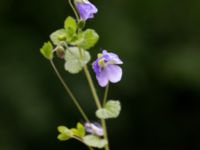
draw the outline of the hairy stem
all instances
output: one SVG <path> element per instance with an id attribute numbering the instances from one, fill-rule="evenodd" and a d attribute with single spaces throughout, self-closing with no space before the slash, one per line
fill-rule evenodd
<path id="1" fill-rule="evenodd" d="M 101 103 L 100 105 L 100 101 L 95 88 L 94 84 L 89 71 L 87 65 L 84 66 L 84 71 L 90 87 L 91 91 L 97 107 L 98 109 L 102 108 Z M 108 141 L 107 131 L 106 122 L 104 119 L 101 119 L 101 122 L 104 133 L 104 138 Z M 105 150 L 110 150 L 109 147 L 109 143 L 105 146 Z"/>
<path id="2" fill-rule="evenodd" d="M 85 121 L 89 122 L 89 120 L 86 114 L 83 110 L 78 101 L 72 92 L 69 88 L 68 85 L 67 85 L 59 72 L 54 63 L 51 59 L 50 61 L 51 65 L 60 81 L 62 84 L 65 90 L 69 95 L 70 97 L 73 101 L 77 108 L 81 114 Z"/>

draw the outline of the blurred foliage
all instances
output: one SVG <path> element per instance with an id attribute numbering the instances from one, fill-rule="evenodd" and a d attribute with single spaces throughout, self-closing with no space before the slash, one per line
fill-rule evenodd
<path id="1" fill-rule="evenodd" d="M 95 55 L 99 52 L 99 48 L 105 48 L 110 51 L 114 51 L 119 54 L 123 61 L 124 76 L 122 82 L 111 87 L 109 97 L 115 99 L 120 99 L 122 104 L 122 112 L 118 120 L 109 120 L 109 129 L 112 149 L 130 149 L 144 150 L 148 149 L 169 150 L 200 150 L 200 108 L 200 0 L 181 1 L 177 0 L 101 0 L 92 0 L 99 7 L 99 12 L 95 19 L 88 22 L 88 27 L 95 28 L 100 36 L 100 40 L 97 46 L 93 51 L 93 61 Z M 66 147 L 73 149 L 88 149 L 83 146 L 78 144 L 72 140 L 68 142 L 60 143 L 56 138 L 57 134 L 56 127 L 61 124 L 69 126 L 74 126 L 76 121 L 81 121 L 78 113 L 75 107 L 61 86 L 47 60 L 42 57 L 39 50 L 43 42 L 47 41 L 50 33 L 63 26 L 63 21 L 67 16 L 73 14 L 65 0 L 0 0 L 0 42 L 1 46 L 0 73 L 0 150 L 19 150 L 66 149 Z M 63 62 L 58 61 L 57 64 L 68 82 L 91 118 L 95 118 L 91 111 L 95 112 L 95 104 L 91 103 L 91 95 L 83 74 L 73 76 L 64 71 Z M 99 94 L 103 92 L 101 89 Z"/>

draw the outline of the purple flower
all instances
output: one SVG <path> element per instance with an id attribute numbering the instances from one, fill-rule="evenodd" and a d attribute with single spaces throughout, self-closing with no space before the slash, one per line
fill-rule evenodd
<path id="1" fill-rule="evenodd" d="M 103 136 L 104 135 L 103 130 L 100 124 L 96 123 L 91 123 L 87 122 L 86 124 L 85 122 L 85 128 L 86 132 L 97 135 L 98 136 Z"/>
<path id="2" fill-rule="evenodd" d="M 75 2 L 76 8 L 79 13 L 81 20 L 87 21 L 85 20 L 89 19 L 94 18 L 94 13 L 95 15 L 98 11 L 95 5 L 92 4 L 92 3 L 87 0 L 76 0 Z"/>
<path id="3" fill-rule="evenodd" d="M 98 57 L 96 61 L 94 62 L 93 63 L 93 69 L 96 74 L 96 77 L 100 86 L 103 87 L 105 87 L 109 82 L 110 81 L 112 83 L 116 83 L 120 81 L 122 76 L 122 70 L 120 66 L 117 65 L 122 64 L 124 64 L 123 63 L 117 55 L 113 53 L 110 53 L 105 50 L 104 49 L 102 54 L 98 54 Z"/>

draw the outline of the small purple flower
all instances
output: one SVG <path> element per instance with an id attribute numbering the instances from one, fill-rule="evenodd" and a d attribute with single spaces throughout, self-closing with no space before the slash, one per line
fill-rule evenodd
<path id="1" fill-rule="evenodd" d="M 75 2 L 76 8 L 79 13 L 81 20 L 87 21 L 85 20 L 89 19 L 94 18 L 94 13 L 95 15 L 98 11 L 95 5 L 94 5 L 90 2 L 87 0 L 75 0 Z"/>
<path id="2" fill-rule="evenodd" d="M 98 54 L 98 57 L 96 61 L 94 62 L 93 63 L 93 69 L 96 74 L 96 77 L 100 86 L 103 87 L 105 87 L 109 82 L 110 81 L 112 83 L 116 83 L 120 81 L 122 77 L 122 70 L 120 66 L 117 65 L 122 64 L 124 64 L 123 63 L 118 56 L 119 55 L 113 54 L 115 53 L 110 53 L 105 50 L 104 49 L 102 54 Z"/>
<path id="3" fill-rule="evenodd" d="M 100 124 L 96 123 L 91 123 L 87 122 L 86 124 L 85 122 L 85 128 L 86 132 L 91 133 L 89 134 L 94 134 L 98 136 L 103 136 L 104 135 L 103 130 Z"/>

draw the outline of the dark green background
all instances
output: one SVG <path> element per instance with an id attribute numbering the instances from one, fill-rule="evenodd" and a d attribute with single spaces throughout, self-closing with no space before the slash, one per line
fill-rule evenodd
<path id="1" fill-rule="evenodd" d="M 123 69 L 123 79 L 120 83 L 111 86 L 109 97 L 115 99 L 120 99 L 123 107 L 120 117 L 114 120 L 109 120 L 108 124 L 111 149 L 116 150 L 196 150 L 200 149 L 200 0 L 132 0 L 94 0 L 93 2 L 97 5 L 99 11 L 94 20 L 88 21 L 87 27 L 95 28 L 101 37 L 97 46 L 91 50 L 94 60 L 101 47 L 102 48 L 118 53 L 124 62 Z M 70 8 L 67 4 L 66 0 L 1 0 L 0 3 L 0 150 L 48 150 L 87 149 L 87 148 L 73 140 L 66 142 L 59 142 L 56 138 L 57 134 L 56 127 L 62 124 L 72 127 L 79 121 L 83 121 L 80 116 L 69 97 L 65 93 L 48 62 L 40 55 L 39 50 L 43 43 L 48 40 L 49 34 L 63 26 L 63 20 L 69 15 L 73 14 Z M 93 101 L 83 73 L 73 76 L 64 71 L 63 66 L 63 62 L 58 60 L 56 62 L 64 77 L 78 97 L 80 102 L 91 118 L 95 120 L 94 114 L 90 113 L 95 111 L 95 105 Z M 102 95 L 103 89 L 98 89 Z"/>

